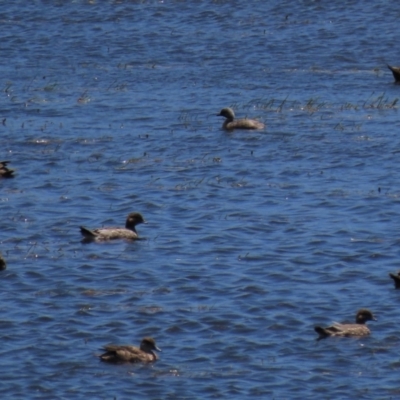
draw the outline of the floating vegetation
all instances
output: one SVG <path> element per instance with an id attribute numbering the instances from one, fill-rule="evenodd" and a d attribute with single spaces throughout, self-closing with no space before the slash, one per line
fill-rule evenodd
<path id="1" fill-rule="evenodd" d="M 194 114 L 191 112 L 184 110 L 185 111 L 181 111 L 180 116 L 179 114 L 178 120 L 183 124 L 185 128 L 190 128 L 193 124 L 196 128 L 202 124 L 201 117 L 202 116 L 198 113 Z M 174 131 L 170 132 L 173 133 L 173 132 Z"/>
<path id="2" fill-rule="evenodd" d="M 110 289 L 104 290 L 88 289 L 84 289 L 81 293 L 85 296 L 91 297 L 100 296 L 110 296 L 123 294 L 127 293 L 127 289 Z"/>
<path id="3" fill-rule="evenodd" d="M 7 81 L 4 89 L 2 90 L 6 93 L 9 94 L 10 92 L 10 88 L 11 88 L 13 84 L 9 81 Z"/>
<path id="4" fill-rule="evenodd" d="M 80 104 L 87 104 L 91 99 L 87 93 L 87 89 L 78 99 L 77 102 Z"/>
<path id="5" fill-rule="evenodd" d="M 281 113 L 288 110 L 293 111 L 297 110 L 301 111 L 305 111 L 312 114 L 322 110 L 337 111 L 359 111 L 365 109 L 373 109 L 382 110 L 397 109 L 399 99 L 398 97 L 391 99 L 384 93 L 377 95 L 373 92 L 366 100 L 361 100 L 354 102 L 347 101 L 343 104 L 322 100 L 318 97 L 312 97 L 306 100 L 290 99 L 290 95 L 288 95 L 284 98 L 258 99 L 248 104 L 233 103 L 228 106 L 236 110 L 254 110 L 273 111 Z"/>
<path id="6" fill-rule="evenodd" d="M 142 162 L 146 159 L 145 156 L 146 158 L 146 153 L 144 153 L 144 156 L 140 157 L 132 158 L 123 161 L 123 164 L 132 164 L 130 163 L 134 164 L 137 163 Z"/>
<path id="7" fill-rule="evenodd" d="M 364 104 L 364 108 L 370 108 L 374 109 L 375 108 L 379 110 L 386 109 L 391 109 L 396 108 L 396 105 L 398 101 L 398 97 L 393 100 L 388 99 L 390 98 L 385 97 L 385 93 L 384 93 L 378 97 L 371 100 L 370 101 L 370 97 Z M 372 97 L 374 93 L 370 96 Z"/>
<path id="8" fill-rule="evenodd" d="M 122 91 L 126 90 L 126 89 L 128 85 L 127 83 L 119 83 L 117 79 L 116 79 L 107 87 L 106 91 Z"/>
<path id="9" fill-rule="evenodd" d="M 43 90 L 44 91 L 48 92 L 56 90 L 56 89 L 58 86 L 58 84 L 56 83 L 51 83 L 53 84 L 49 84 L 44 87 Z"/>

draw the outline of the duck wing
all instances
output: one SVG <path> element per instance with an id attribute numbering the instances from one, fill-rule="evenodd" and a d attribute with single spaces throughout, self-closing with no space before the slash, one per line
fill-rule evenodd
<path id="1" fill-rule="evenodd" d="M 335 325 L 328 327 L 324 328 L 319 326 L 316 326 L 314 329 L 319 335 L 324 337 L 334 335 L 340 333 L 341 331 L 340 327 L 336 325 Z"/>
<path id="2" fill-rule="evenodd" d="M 151 361 L 153 356 L 144 352 L 140 349 L 134 346 L 108 345 L 104 347 L 105 353 L 100 356 L 101 360 L 105 361 L 114 362 L 132 362 Z"/>

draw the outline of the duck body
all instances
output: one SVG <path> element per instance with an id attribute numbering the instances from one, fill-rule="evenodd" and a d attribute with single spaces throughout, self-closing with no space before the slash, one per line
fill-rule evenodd
<path id="1" fill-rule="evenodd" d="M 226 130 L 243 129 L 257 130 L 265 128 L 265 125 L 259 121 L 245 118 L 246 119 L 235 119 L 234 111 L 230 108 L 223 108 L 217 116 L 222 116 L 226 118 L 222 126 L 222 128 Z"/>
<path id="2" fill-rule="evenodd" d="M 376 320 L 372 312 L 366 309 L 360 309 L 356 315 L 356 323 L 336 323 L 331 326 L 324 328 L 317 325 L 314 329 L 319 335 L 318 340 L 324 338 L 331 336 L 352 337 L 359 337 L 369 335 L 370 331 L 366 324 L 367 321 L 372 320 Z"/>
<path id="3" fill-rule="evenodd" d="M 389 69 L 390 69 L 392 73 L 396 83 L 400 83 L 400 67 L 395 67 L 388 65 L 387 65 Z"/>
<path id="4" fill-rule="evenodd" d="M 130 213 L 127 218 L 125 228 L 121 227 L 107 227 L 99 228 L 91 230 L 82 226 L 80 228 L 81 233 L 84 237 L 84 241 L 105 241 L 119 239 L 135 240 L 139 238 L 138 234 L 135 228 L 135 226 L 141 223 L 146 223 L 141 214 L 137 213 Z"/>
<path id="5" fill-rule="evenodd" d="M 0 161 L 0 178 L 10 178 L 14 177 L 14 170 L 8 168 L 7 165 L 10 162 L 8 161 Z"/>
<path id="6" fill-rule="evenodd" d="M 156 345 L 155 341 L 152 337 L 147 337 L 142 340 L 140 347 L 138 347 L 127 345 L 108 345 L 104 347 L 105 353 L 99 356 L 100 360 L 105 362 L 116 363 L 127 363 L 125 362 L 135 363 L 144 362 L 144 363 L 156 361 L 158 358 L 157 354 L 153 351 L 162 351 Z"/>
<path id="7" fill-rule="evenodd" d="M 99 228 L 91 230 L 82 226 L 80 228 L 81 233 L 87 240 L 100 241 L 104 241 L 118 239 L 123 239 L 134 240 L 138 238 L 137 232 L 124 228 L 113 227 L 109 227 Z"/>

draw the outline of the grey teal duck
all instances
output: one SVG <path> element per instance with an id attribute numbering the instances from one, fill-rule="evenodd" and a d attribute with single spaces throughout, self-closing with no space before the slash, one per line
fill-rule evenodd
<path id="1" fill-rule="evenodd" d="M 141 341 L 140 348 L 134 346 L 126 345 L 108 345 L 104 346 L 105 353 L 99 356 L 101 361 L 113 363 L 124 363 L 128 362 L 132 363 L 145 362 L 152 362 L 157 360 L 158 358 L 157 354 L 153 352 L 162 350 L 158 348 L 154 339 L 150 337 L 146 337 Z"/>
<path id="2" fill-rule="evenodd" d="M 91 230 L 82 226 L 80 228 L 81 233 L 84 237 L 84 241 L 104 241 L 118 239 L 123 239 L 134 240 L 139 239 L 138 233 L 135 228 L 138 224 L 147 222 L 144 219 L 141 214 L 135 212 L 128 215 L 126 221 L 125 228 L 121 227 L 104 227 Z"/>
<path id="3" fill-rule="evenodd" d="M 230 108 L 223 108 L 217 116 L 222 116 L 226 118 L 222 126 L 222 128 L 226 130 L 243 129 L 251 129 L 255 130 L 260 129 L 264 129 L 265 125 L 259 121 L 245 118 L 246 119 L 235 119 L 234 111 Z"/>
<path id="4" fill-rule="evenodd" d="M 367 309 L 359 309 L 356 315 L 356 319 L 355 323 L 334 323 L 332 326 L 324 328 L 317 325 L 314 329 L 319 335 L 318 340 L 330 336 L 335 336 L 348 337 L 352 336 L 356 337 L 369 335 L 370 331 L 365 322 L 372 320 L 376 320 L 372 312 Z"/>

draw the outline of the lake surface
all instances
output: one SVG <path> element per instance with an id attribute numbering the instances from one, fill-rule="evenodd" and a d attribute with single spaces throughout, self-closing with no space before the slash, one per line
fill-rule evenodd
<path id="1" fill-rule="evenodd" d="M 400 237 L 399 159 L 400 155 L 399 110 L 400 90 L 385 64 L 400 65 L 396 36 L 400 6 L 387 2 L 348 1 L 343 3 L 304 1 L 121 1 L 20 2 L 0 5 L 1 39 L 1 133 L 0 159 L 9 160 L 16 177 L 0 181 L 0 249 L 9 266 L 1 275 L 1 390 L 9 399 L 216 399 L 225 398 L 306 399 L 389 399 L 399 397 L 400 294 L 387 274 L 399 269 Z M 159 361 L 149 365 L 109 365 L 98 361 L 102 346 L 109 343 L 138 345 L 144 336 L 153 336 L 162 350 Z M 128 212 L 139 211 L 149 223 L 137 226 L 143 241 L 82 244 L 79 227 L 123 226 Z M 353 319 L 358 308 L 371 308 L 379 321 L 369 323 L 372 335 L 361 339 L 330 339 L 317 341 L 313 326 Z M 267 124 L 266 130 L 223 132 L 219 109 L 231 106 L 238 116 L 257 119 Z"/>

